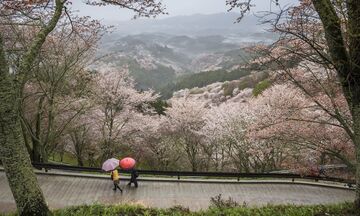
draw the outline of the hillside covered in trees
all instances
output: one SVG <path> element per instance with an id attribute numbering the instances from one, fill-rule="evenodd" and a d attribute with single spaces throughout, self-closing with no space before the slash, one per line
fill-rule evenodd
<path id="1" fill-rule="evenodd" d="M 48 1 L 0 1 L 0 159 L 20 215 L 52 215 L 31 163 L 57 163 L 100 168 L 107 159 L 131 156 L 136 160 L 137 169 L 169 170 L 199 172 L 271 173 L 279 171 L 304 175 L 323 175 L 356 181 L 355 208 L 360 209 L 360 57 L 360 10 L 356 1 L 308 0 L 270 11 L 263 21 L 272 30 L 263 32 L 249 20 L 246 28 L 237 30 L 234 24 L 224 25 L 224 14 L 195 15 L 159 20 L 159 24 L 137 20 L 127 33 L 115 30 L 110 34 L 111 28 L 89 16 L 82 16 L 71 6 L 80 2 L 61 0 Z M 167 15 L 165 3 L 155 0 L 140 1 L 124 0 L 89 0 L 80 4 L 98 9 L 111 6 L 132 11 L 138 19 Z M 238 22 L 253 8 L 252 1 L 226 0 L 228 10 L 240 10 L 240 14 L 228 13 L 231 18 Z M 138 32 L 135 23 L 145 27 L 148 31 Z M 328 166 L 343 167 L 339 169 L 323 170 Z"/>

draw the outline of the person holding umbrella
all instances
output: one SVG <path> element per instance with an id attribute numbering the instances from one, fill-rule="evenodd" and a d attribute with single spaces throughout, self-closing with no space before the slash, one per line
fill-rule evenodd
<path id="1" fill-rule="evenodd" d="M 132 186 L 131 185 L 133 182 L 135 186 L 137 189 L 138 185 L 137 181 L 138 173 L 136 171 L 135 166 L 136 162 L 133 158 L 129 157 L 126 157 L 121 160 L 119 164 L 121 168 L 125 169 L 126 170 L 130 170 L 131 172 L 131 178 L 129 184 L 128 182 L 128 186 Z"/>
<path id="2" fill-rule="evenodd" d="M 119 189 L 122 194 L 123 190 L 119 187 L 119 183 L 120 179 L 119 174 L 117 168 L 119 164 L 119 160 L 115 159 L 116 158 L 112 158 L 105 161 L 102 166 L 102 169 L 107 172 L 110 171 L 111 171 L 111 178 L 113 182 L 114 186 L 113 190 L 116 191 L 116 189 Z"/>
<path id="3" fill-rule="evenodd" d="M 134 183 L 136 189 L 138 186 L 138 184 L 137 180 L 138 174 L 135 168 L 131 169 L 131 175 L 130 182 L 126 185 L 131 186 L 132 183 Z"/>
<path id="4" fill-rule="evenodd" d="M 120 188 L 119 183 L 120 179 L 119 174 L 117 169 L 114 169 L 111 173 L 111 178 L 113 181 L 114 186 L 113 191 L 114 189 L 115 193 L 118 188 L 122 194 L 123 190 Z"/>

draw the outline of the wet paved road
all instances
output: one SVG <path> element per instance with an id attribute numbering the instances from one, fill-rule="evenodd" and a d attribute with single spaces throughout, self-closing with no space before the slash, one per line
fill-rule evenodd
<path id="1" fill-rule="evenodd" d="M 343 189 L 291 183 L 272 183 L 268 182 L 256 183 L 245 182 L 241 183 L 234 182 L 228 183 L 167 182 L 147 181 L 139 181 L 140 185 L 138 189 L 127 187 L 125 181 L 121 181 L 121 187 L 124 188 L 124 193 L 116 192 L 112 191 L 112 181 L 108 178 L 100 178 L 78 177 L 55 175 L 38 175 L 38 179 L 47 201 L 51 208 L 62 208 L 68 206 L 97 203 L 113 204 L 130 203 L 142 204 L 146 206 L 159 207 L 171 207 L 175 205 L 180 205 L 188 207 L 193 210 L 197 210 L 207 208 L 209 204 L 210 198 L 220 194 L 225 198 L 231 197 L 236 201 L 240 203 L 246 202 L 249 205 L 264 205 L 268 203 L 275 204 L 323 204 L 350 201 L 354 199 L 355 195 L 354 191 Z M 15 209 L 15 203 L 6 179 L 5 173 L 0 171 L 0 213 L 12 211 Z"/>

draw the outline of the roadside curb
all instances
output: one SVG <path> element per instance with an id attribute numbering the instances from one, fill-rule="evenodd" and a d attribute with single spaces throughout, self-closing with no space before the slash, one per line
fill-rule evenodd
<path id="1" fill-rule="evenodd" d="M 179 183 L 188 183 L 211 184 L 276 184 L 291 185 L 289 184 L 296 185 L 304 185 L 309 186 L 331 188 L 335 189 L 348 190 L 355 191 L 355 188 L 346 187 L 340 184 L 320 182 L 311 182 L 299 180 L 298 181 L 284 180 L 239 180 L 241 181 L 233 180 L 228 180 L 206 179 L 183 179 L 159 178 L 143 177 L 139 177 L 138 180 L 139 182 L 143 181 L 152 182 L 156 182 Z M 34 170 L 37 175 L 58 176 L 78 178 L 92 178 L 97 179 L 110 180 L 110 176 L 103 175 L 85 174 L 66 172 L 47 172 L 36 170 Z M 130 177 L 121 177 L 120 180 L 126 180 L 126 181 L 130 180 Z M 0 172 L 4 172 L 4 168 L 0 167 Z"/>

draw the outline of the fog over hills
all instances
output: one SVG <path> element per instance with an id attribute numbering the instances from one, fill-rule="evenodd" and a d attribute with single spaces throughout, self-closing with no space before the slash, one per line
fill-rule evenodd
<path id="1" fill-rule="evenodd" d="M 259 24 L 259 18 L 253 15 L 245 16 L 240 23 L 234 23 L 239 14 L 235 13 L 220 13 L 216 14 L 212 14 L 208 15 L 198 14 L 186 16 L 179 16 L 161 19 L 143 19 L 121 22 L 112 22 L 111 24 L 116 26 L 115 33 L 122 35 L 150 33 L 164 33 L 174 35 L 201 36 L 216 35 L 221 35 L 239 42 L 256 42 L 274 40 L 275 35 L 266 31 L 268 27 Z"/>
<path id="2" fill-rule="evenodd" d="M 239 14 L 233 13 L 218 13 L 220 14 L 203 15 L 199 14 L 188 16 L 181 16 L 162 19 L 142 19 L 118 23 L 110 23 L 116 27 L 113 33 L 105 36 L 102 40 L 98 55 L 102 56 L 106 55 L 94 69 L 110 67 L 122 67 L 127 66 L 137 83 L 139 88 L 144 89 L 152 88 L 156 90 L 164 89 L 164 86 L 172 86 L 172 83 L 177 82 L 179 76 L 210 71 L 216 71 L 220 74 L 237 70 L 248 56 L 248 53 L 242 48 L 257 43 L 270 43 L 276 39 L 276 35 L 265 30 L 266 26 L 258 25 L 258 18 L 254 16 L 247 16 L 239 23 L 233 24 Z M 222 78 L 214 74 L 211 76 Z M 239 72 L 234 72 L 236 77 Z"/>

